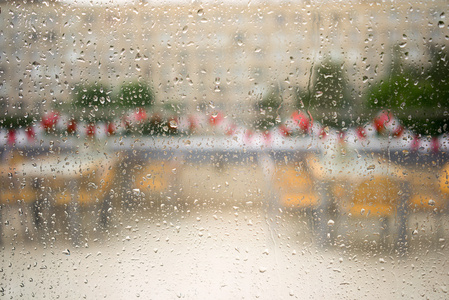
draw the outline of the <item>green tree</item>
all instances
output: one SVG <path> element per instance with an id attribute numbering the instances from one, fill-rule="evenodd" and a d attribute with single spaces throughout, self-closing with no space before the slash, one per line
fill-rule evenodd
<path id="1" fill-rule="evenodd" d="M 1 117 L 0 118 L 0 128 L 10 129 L 25 128 L 33 124 L 33 120 L 31 117 L 24 115 L 6 115 Z"/>
<path id="2" fill-rule="evenodd" d="M 259 101 L 256 104 L 256 111 L 259 113 L 256 117 L 255 123 L 254 125 L 256 129 L 264 131 L 268 130 L 276 125 L 276 119 L 279 119 L 280 117 L 282 102 L 282 97 L 280 91 L 277 89 L 273 89 Z"/>
<path id="3" fill-rule="evenodd" d="M 142 107 L 149 108 L 154 105 L 155 99 L 152 89 L 146 84 L 139 82 L 129 82 L 131 83 L 126 83 L 121 86 L 118 97 L 117 103 L 120 107 L 127 108 L 135 108 Z"/>
<path id="4" fill-rule="evenodd" d="M 111 90 L 103 84 L 96 83 L 89 85 L 77 85 L 74 89 L 74 96 L 73 103 L 72 103 L 75 109 L 72 111 L 73 117 L 85 120 L 85 121 L 92 122 L 99 120 L 110 120 L 112 117 L 110 109 L 113 105 L 111 98 Z"/>
<path id="5" fill-rule="evenodd" d="M 449 110 L 449 88 L 448 77 L 449 75 L 447 58 L 448 54 L 440 49 L 439 52 L 435 46 L 431 46 L 429 50 L 430 55 L 429 66 L 414 66 L 406 65 L 401 57 L 405 54 L 395 50 L 395 56 L 392 61 L 391 73 L 384 79 L 370 89 L 367 95 L 367 107 L 373 117 L 379 111 L 385 109 L 390 110 L 394 115 L 400 119 L 404 126 L 414 131 L 415 133 L 425 135 L 438 135 L 448 131 L 448 119 L 447 115 Z"/>
<path id="6" fill-rule="evenodd" d="M 315 119 L 325 125 L 336 127 L 343 127 L 347 126 L 352 122 L 353 114 L 353 104 L 350 95 L 350 89 L 346 74 L 344 72 L 343 64 L 327 59 L 314 68 L 313 73 L 312 81 L 306 89 L 297 88 L 296 93 L 296 105 L 298 109 L 304 109 L 309 110 Z"/>

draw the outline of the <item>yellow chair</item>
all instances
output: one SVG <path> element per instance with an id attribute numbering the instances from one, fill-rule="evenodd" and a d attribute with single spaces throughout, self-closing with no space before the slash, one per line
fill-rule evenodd
<path id="1" fill-rule="evenodd" d="M 9 160 L 0 169 L 0 203 L 12 204 L 20 200 L 25 202 L 30 203 L 36 200 L 36 190 L 32 187 L 30 179 L 25 176 L 27 175 L 20 171 L 20 162 L 23 160 Z"/>
<path id="2" fill-rule="evenodd" d="M 442 193 L 447 194 L 449 194 L 449 163 L 445 165 L 442 170 L 439 177 L 439 187 Z"/>
<path id="3" fill-rule="evenodd" d="M 436 208 L 441 209 L 445 207 L 445 203 L 444 199 L 440 196 L 436 194 L 429 191 L 419 191 L 413 195 L 410 200 L 410 204 L 412 208 L 416 209 L 425 210 L 433 210 Z"/>
<path id="4" fill-rule="evenodd" d="M 306 170 L 300 168 L 296 165 L 287 165 L 289 166 L 284 166 L 277 169 L 274 176 L 274 185 L 280 192 L 280 202 L 284 207 L 295 208 L 309 208 L 316 207 L 319 203 L 319 197 L 313 189 L 313 180 Z"/>
<path id="5" fill-rule="evenodd" d="M 449 193 L 448 178 L 449 164 L 442 169 L 437 181 L 434 176 L 434 173 L 427 171 L 415 172 L 411 179 L 411 183 L 414 188 L 414 190 L 409 202 L 411 210 L 430 210 L 434 211 L 436 209 L 440 210 L 446 207 L 447 203 L 445 194 Z"/>
<path id="6" fill-rule="evenodd" d="M 346 202 L 342 203 L 343 210 L 355 216 L 362 216 L 385 217 L 390 216 L 396 213 L 400 193 L 401 189 L 399 183 L 386 176 L 375 176 L 374 178 L 365 180 L 355 185 L 355 187 L 349 192 L 351 197 L 348 197 Z"/>
<path id="7" fill-rule="evenodd" d="M 23 201 L 27 203 L 31 203 L 31 202 L 35 201 L 37 196 L 35 191 L 30 187 L 28 187 L 20 188 L 20 187 L 12 189 L 13 188 L 7 188 L 5 189 L 2 187 L 0 199 L 1 203 L 8 204 L 12 204 L 18 201 Z"/>
<path id="8" fill-rule="evenodd" d="M 173 167 L 170 163 L 161 161 L 156 161 L 148 164 L 140 170 L 136 176 L 136 182 L 133 184 L 134 188 L 138 189 L 144 193 L 149 193 L 162 192 L 168 188 L 169 184 L 173 179 L 174 175 L 172 171 Z"/>
<path id="9" fill-rule="evenodd" d="M 102 200 L 108 192 L 113 183 L 115 175 L 115 167 L 102 167 L 101 166 L 82 175 L 74 175 L 73 178 L 63 181 L 56 179 L 48 179 L 46 182 L 47 188 L 50 188 L 52 194 L 56 205 L 62 205 L 70 203 L 72 201 L 76 201 L 81 205 L 89 205 L 96 202 L 97 199 Z M 67 185 L 69 180 L 78 180 L 78 185 L 76 194 L 76 198 L 72 199 L 72 193 Z M 83 176 L 80 178 L 77 176 Z"/>
<path id="10" fill-rule="evenodd" d="M 54 196 L 55 200 L 55 204 L 58 205 L 63 205 L 68 204 L 72 201 L 71 194 L 69 191 L 63 191 L 61 192 L 57 192 Z"/>

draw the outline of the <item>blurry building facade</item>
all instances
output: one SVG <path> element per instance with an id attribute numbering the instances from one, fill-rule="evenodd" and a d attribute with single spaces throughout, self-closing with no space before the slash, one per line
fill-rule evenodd
<path id="1" fill-rule="evenodd" d="M 158 103 L 178 104 L 187 112 L 211 107 L 222 109 L 243 118 L 252 103 L 273 89 L 281 90 L 287 104 L 292 102 L 294 87 L 307 87 L 312 67 L 325 59 L 331 59 L 342 64 L 354 90 L 353 98 L 357 98 L 370 84 L 379 80 L 387 73 L 395 44 L 405 48 L 410 63 L 426 63 L 427 42 L 447 44 L 449 31 L 444 19 L 447 1 L 424 2 L 411 5 L 407 1 L 391 2 L 363 1 L 356 3 L 317 2 L 261 4 L 222 4 L 215 6 L 200 3 L 156 6 L 146 3 L 130 6 L 74 6 L 53 2 L 17 2 L 2 3 L 0 46 L 1 50 L 0 71 L 1 76 L 0 93 L 3 113 L 12 113 L 19 110 L 40 114 L 54 105 L 72 100 L 73 86 L 79 83 L 102 82 L 117 90 L 122 83 L 137 80 L 149 83 L 154 89 Z"/>

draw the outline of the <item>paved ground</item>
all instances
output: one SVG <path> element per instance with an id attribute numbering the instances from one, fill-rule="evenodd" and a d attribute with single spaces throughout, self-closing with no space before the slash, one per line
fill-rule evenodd
<path id="1" fill-rule="evenodd" d="M 298 212 L 273 210 L 267 201 L 271 194 L 259 167 L 255 165 L 244 168 L 234 167 L 222 170 L 220 166 L 193 166 L 179 171 L 182 184 L 174 184 L 170 192 L 161 196 L 165 203 L 179 203 L 161 207 L 155 195 L 146 195 L 147 201 L 134 196 L 126 206 L 120 198 L 111 209 L 111 220 L 109 229 L 101 229 L 98 213 L 101 206 L 79 207 L 81 224 L 78 246 L 74 246 L 66 208 L 47 212 L 46 221 L 41 232 L 35 232 L 31 225 L 31 213 L 27 207 L 11 206 L 3 207 L 3 243 L 0 252 L 0 295 L 6 299 L 29 298 L 48 299 L 139 299 L 287 299 L 447 299 L 449 288 L 449 250 L 446 246 L 449 235 L 447 214 L 438 221 L 429 213 L 412 215 L 409 222 L 409 248 L 405 253 L 396 251 L 392 246 L 381 242 L 379 233 L 380 223 L 376 220 L 347 220 L 342 224 L 329 222 L 329 232 L 335 238 L 332 242 L 312 229 L 308 215 Z"/>
<path id="2" fill-rule="evenodd" d="M 130 209 L 121 213 L 114 226 L 106 232 L 92 230 L 84 233 L 82 245 L 76 248 L 62 234 L 55 240 L 26 241 L 19 236 L 5 240 L 0 255 L 0 278 L 1 294 L 6 298 L 73 299 L 135 299 L 139 298 L 148 299 L 283 299 L 287 298 L 312 299 L 422 299 L 447 299 L 449 289 L 448 252 L 445 241 L 431 240 L 417 236 L 405 256 L 396 252 L 390 247 L 383 248 L 376 242 L 377 238 L 375 234 L 359 237 L 351 236 L 338 242 L 333 246 L 324 246 L 311 231 L 306 219 L 296 214 L 283 213 L 276 216 L 269 214 L 263 205 L 243 204 L 237 207 L 233 205 L 215 205 L 206 209 L 193 206 L 190 211 L 159 212 Z"/>

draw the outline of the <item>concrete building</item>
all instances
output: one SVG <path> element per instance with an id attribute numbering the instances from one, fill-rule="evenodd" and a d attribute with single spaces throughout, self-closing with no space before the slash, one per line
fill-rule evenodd
<path id="1" fill-rule="evenodd" d="M 76 6 L 54 2 L 2 2 L 0 24 L 1 73 L 0 94 L 3 113 L 12 113 L 19 110 L 41 114 L 54 104 L 71 101 L 74 84 L 102 82 L 117 90 L 123 82 L 138 80 L 150 83 L 156 91 L 158 104 L 169 103 L 181 105 L 184 112 L 200 109 L 222 109 L 241 118 L 251 113 L 252 103 L 274 88 L 282 90 L 286 104 L 293 102 L 293 88 L 307 86 L 312 67 L 329 58 L 342 64 L 354 91 L 354 102 L 361 101 L 360 94 L 373 82 L 380 80 L 388 71 L 394 44 L 405 48 L 410 63 L 422 63 L 426 61 L 427 43 L 448 43 L 449 32 L 445 16 L 447 2 L 442 0 L 412 4 L 406 1 L 312 2 L 292 3 L 288 2 L 274 3 L 239 4 L 223 2 L 215 6 L 199 2 L 191 4 L 153 5 L 146 3 L 128 6 Z"/>

